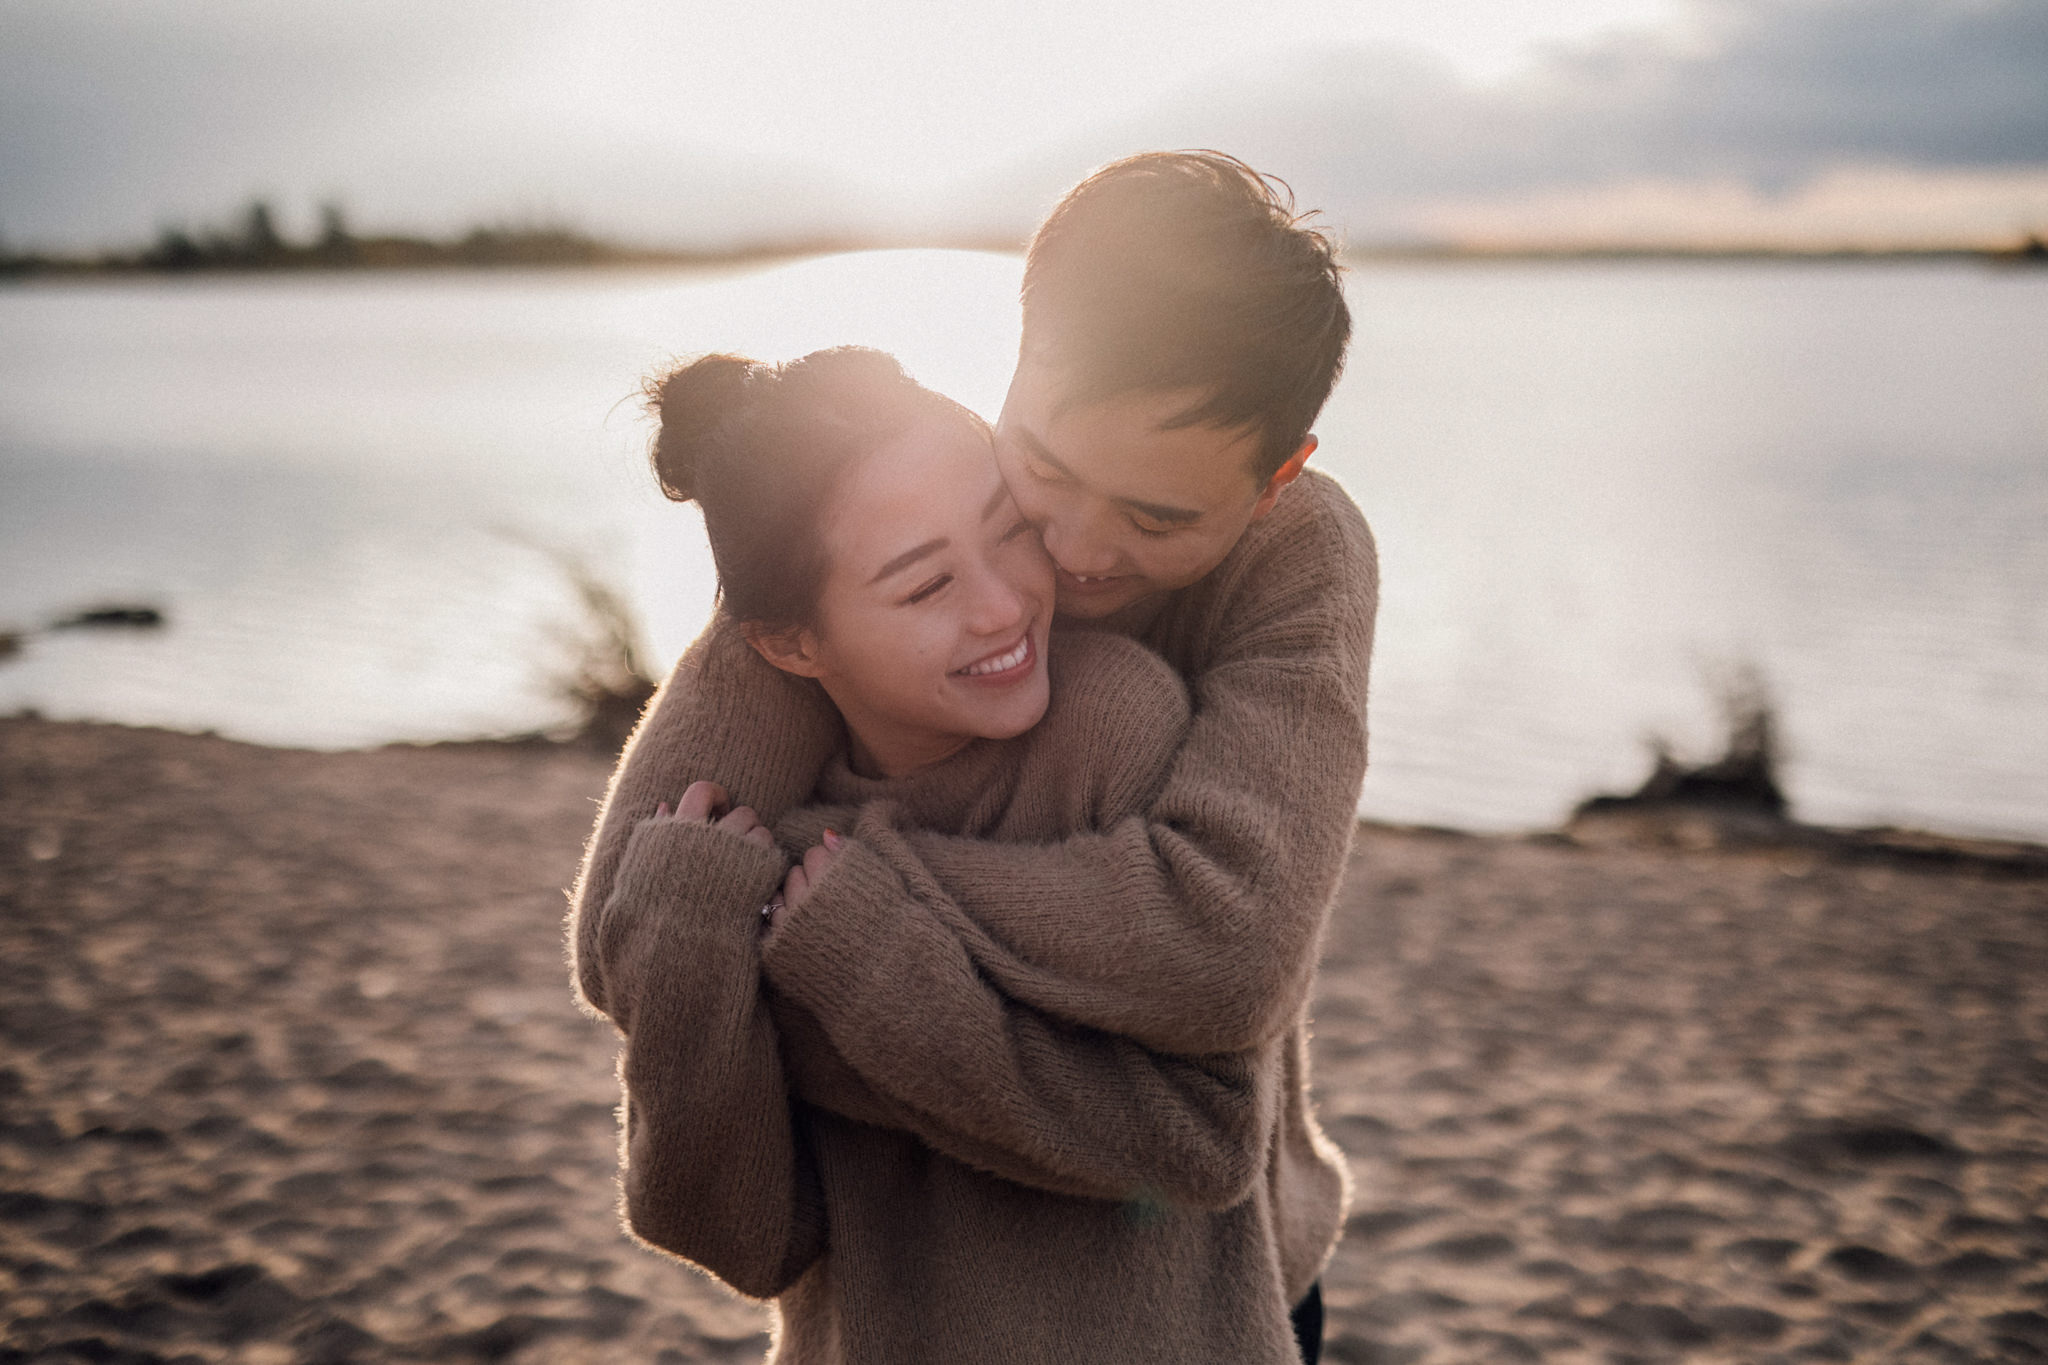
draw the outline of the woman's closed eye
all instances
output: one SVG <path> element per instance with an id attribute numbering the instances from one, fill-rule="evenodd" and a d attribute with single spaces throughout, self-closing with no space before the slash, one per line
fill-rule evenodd
<path id="1" fill-rule="evenodd" d="M 949 574 L 941 574 L 917 587 L 903 601 L 903 605 L 917 604 L 927 600 L 951 583 L 953 575 Z"/>

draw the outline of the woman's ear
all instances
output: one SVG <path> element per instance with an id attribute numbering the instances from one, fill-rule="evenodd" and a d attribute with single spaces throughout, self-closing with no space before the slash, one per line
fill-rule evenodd
<path id="1" fill-rule="evenodd" d="M 819 661 L 818 641 L 813 631 L 806 627 L 791 627 L 774 629 L 755 623 L 745 623 L 741 628 L 748 643 L 772 666 L 798 676 L 817 678 L 823 670 Z"/>

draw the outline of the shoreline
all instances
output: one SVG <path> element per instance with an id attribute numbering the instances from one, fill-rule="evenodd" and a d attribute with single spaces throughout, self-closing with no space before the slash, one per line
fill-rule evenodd
<path id="1" fill-rule="evenodd" d="M 33 254 L 0 260 L 0 284 L 63 281 L 261 278 L 403 277 L 442 274 L 642 272 L 762 267 L 832 255 L 889 250 L 953 250 L 1023 255 L 1025 241 L 1000 238 L 772 243 L 706 250 L 607 248 L 585 257 L 513 256 L 502 259 L 462 259 L 437 246 L 372 260 L 297 259 L 265 262 L 162 265 L 125 258 Z M 1355 265 L 1668 264 L 1705 263 L 1764 264 L 1971 264 L 2024 273 L 2048 263 L 2048 252 L 2024 247 L 1960 244 L 1905 247 L 1840 245 L 1814 247 L 1641 245 L 1620 244 L 1496 246 L 1422 243 L 1355 246 L 1341 251 L 1344 262 Z"/>
<path id="2" fill-rule="evenodd" d="M 1578 811 L 1559 826 L 1506 830 L 1472 829 L 1453 825 L 1408 823 L 1359 815 L 1359 828 L 1414 837 L 1548 843 L 1593 847 L 1635 846 L 1692 850 L 1803 850 L 1822 857 L 1970 870 L 2025 877 L 2048 876 L 2048 842 L 2005 836 L 1958 833 L 1914 826 L 1830 826 L 1715 804 L 1610 795 L 1591 798 L 1600 809 Z M 542 731 L 433 740 L 402 740 L 353 748 L 329 749 L 243 740 L 211 730 L 191 731 L 114 721 L 48 718 L 31 708 L 0 716 L 0 726 L 12 722 L 125 730 L 207 739 L 271 752 L 316 755 L 372 754 L 390 751 L 502 751 L 533 754 L 576 753 L 612 763 L 617 755 L 575 736 L 559 737 Z"/>
<path id="3" fill-rule="evenodd" d="M 6 1360 L 686 1362 L 760 1360 L 766 1313 L 623 1238 L 616 1221 L 614 1035 L 572 1003 L 562 937 L 565 896 L 612 759 L 572 745 L 482 742 L 331 752 L 279 749 L 162 730 L 12 718 L 0 728 L 0 1296 Z M 1980 1360 L 2033 1359 L 2048 1343 L 2048 881 L 1972 863 L 1948 865 L 1677 831 L 1666 841 L 1470 835 L 1362 824 L 1322 954 L 1312 1048 L 1319 1111 L 1357 1186 L 1344 1238 L 1324 1276 L 1331 1362 Z"/>

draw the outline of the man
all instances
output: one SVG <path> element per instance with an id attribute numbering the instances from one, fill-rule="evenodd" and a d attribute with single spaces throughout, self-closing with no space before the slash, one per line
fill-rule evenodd
<path id="1" fill-rule="evenodd" d="M 955 934 L 978 970 L 1022 1007 L 1177 1055 L 1279 1053 L 1286 1070 L 1263 1168 L 1281 1233 L 1279 1272 L 1308 1355 L 1321 1327 L 1313 1286 L 1342 1222 L 1344 1171 L 1307 1111 L 1305 1015 L 1318 943 L 1348 848 L 1366 756 L 1364 705 L 1378 583 L 1374 547 L 1363 519 L 1335 482 L 1303 469 L 1316 444 L 1310 429 L 1339 372 L 1350 325 L 1331 248 L 1249 167 L 1210 152 L 1136 156 L 1100 170 L 1068 194 L 1035 235 L 1025 271 L 1023 347 L 995 437 L 1003 477 L 1058 567 L 1058 611 L 1069 626 L 1124 631 L 1159 651 L 1187 680 L 1195 716 L 1165 783 L 1144 815 L 1052 846 L 997 844 L 896 828 L 887 808 L 825 814 L 801 809 L 838 736 L 828 707 L 761 663 L 718 621 L 686 656 L 624 753 L 574 896 L 574 944 L 585 997 L 607 1013 L 603 911 L 632 828 L 691 784 L 695 815 L 711 816 L 729 790 L 806 853 L 786 884 L 787 907 L 762 954 L 771 985 L 780 960 L 881 958 L 916 934 Z M 750 714 L 701 714 L 696 677 L 751 668 L 761 672 Z M 862 1011 L 893 1007 L 851 992 L 815 1002 L 827 1035 L 857 1036 Z"/>

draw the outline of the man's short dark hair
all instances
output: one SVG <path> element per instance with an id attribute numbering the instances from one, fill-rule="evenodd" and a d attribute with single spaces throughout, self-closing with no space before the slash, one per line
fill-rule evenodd
<path id="1" fill-rule="evenodd" d="M 1065 406 L 1133 393 L 1188 389 L 1207 395 L 1166 423 L 1169 428 L 1202 425 L 1255 430 L 1261 439 L 1253 473 L 1263 482 L 1301 446 L 1341 370 L 1351 325 L 1333 245 L 1295 209 L 1289 187 L 1220 152 L 1143 153 L 1102 167 L 1068 192 L 1034 235 L 1022 284 L 1025 348 L 1042 352 L 1066 374 Z"/>

